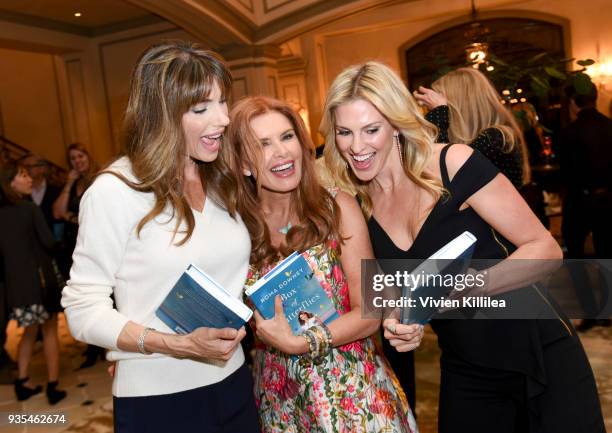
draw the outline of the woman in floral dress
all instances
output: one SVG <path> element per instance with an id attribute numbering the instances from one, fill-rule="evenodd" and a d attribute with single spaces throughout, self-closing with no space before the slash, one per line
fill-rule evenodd
<path id="1" fill-rule="evenodd" d="M 340 317 L 329 324 L 330 348 L 317 358 L 312 358 L 312 347 L 303 335 L 294 336 L 284 314 L 280 297 L 276 299 L 275 317 L 266 321 L 256 313 L 256 332 L 258 337 L 254 361 L 255 393 L 263 432 L 418 432 L 413 415 L 397 380 L 371 337 L 380 325 L 380 320 L 361 318 L 360 260 L 372 258 L 372 251 L 363 216 L 355 199 L 344 192 L 328 192 L 317 183 L 314 167 L 313 148 L 301 118 L 286 103 L 265 97 L 253 97 L 241 101 L 232 109 L 228 145 L 224 156 L 232 168 L 244 172 L 237 206 L 252 238 L 251 270 L 246 284 L 251 285 L 293 251 L 302 251 L 328 296 L 332 299 Z M 420 329 L 414 328 L 415 343 L 420 341 Z"/>

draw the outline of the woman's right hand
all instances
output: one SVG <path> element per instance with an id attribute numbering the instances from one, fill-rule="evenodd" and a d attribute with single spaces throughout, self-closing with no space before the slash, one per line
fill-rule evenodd
<path id="1" fill-rule="evenodd" d="M 161 332 L 153 330 L 147 333 L 144 342 L 144 350 L 151 353 L 160 353 L 182 358 L 211 359 L 226 361 L 230 359 L 242 339 L 247 334 L 243 326 L 239 329 L 225 328 L 220 329 L 201 327 L 188 334 L 182 335 Z M 139 352 L 143 349 L 137 344 L 146 328 L 129 320 L 125 325 L 118 337 L 117 346 L 119 350 L 130 352 Z"/>
<path id="2" fill-rule="evenodd" d="M 447 98 L 443 95 L 431 89 L 421 86 L 413 93 L 413 94 L 418 104 L 426 107 L 431 110 L 439 106 L 448 104 Z"/>
<path id="3" fill-rule="evenodd" d="M 246 334 L 244 327 L 242 327 L 238 330 L 230 328 L 219 329 L 202 327 L 195 330 L 185 336 L 188 342 L 186 350 L 189 352 L 189 357 L 209 359 L 215 359 L 223 361 L 229 360 Z"/>

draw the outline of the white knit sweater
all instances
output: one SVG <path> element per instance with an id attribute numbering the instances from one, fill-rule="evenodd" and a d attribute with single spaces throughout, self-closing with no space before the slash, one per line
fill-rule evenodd
<path id="1" fill-rule="evenodd" d="M 170 209 L 145 225 L 138 236 L 135 228 L 152 207 L 154 202 L 153 194 L 137 192 L 129 187 L 114 175 L 104 174 L 97 178 L 84 195 L 80 205 L 79 222 L 80 226 L 69 281 L 63 291 L 62 302 L 71 332 L 76 339 L 110 349 L 108 360 L 118 361 L 113 384 L 113 396 L 124 397 L 169 394 L 220 382 L 244 363 L 244 355 L 240 347 L 228 362 L 209 362 L 180 359 L 160 354 L 147 355 L 122 351 L 117 348 L 117 338 L 128 320 L 166 332 L 173 332 L 155 316 L 155 311 L 188 265 L 193 263 L 208 273 L 236 297 L 241 296 L 247 272 L 251 244 L 247 230 L 242 221 L 232 219 L 228 213 L 207 197 L 202 213 L 194 210 L 195 228 L 189 241 L 180 247 L 173 244 L 182 237 L 180 231 L 173 241 L 174 221 Z M 134 180 L 129 159 L 123 157 L 109 168 Z M 116 309 L 113 308 L 111 293 L 115 296 Z"/>

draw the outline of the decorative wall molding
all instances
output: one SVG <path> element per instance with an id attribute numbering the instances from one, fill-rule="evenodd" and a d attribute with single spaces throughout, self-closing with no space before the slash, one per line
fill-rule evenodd
<path id="1" fill-rule="evenodd" d="M 278 91 L 277 80 L 275 76 L 270 75 L 269 77 L 268 75 L 268 90 L 271 91 L 272 95 L 276 98 L 278 98 Z"/>
<path id="2" fill-rule="evenodd" d="M 248 87 L 248 83 L 246 77 L 242 77 L 238 78 L 234 78 L 232 85 L 232 94 L 234 102 L 248 95 L 249 93 Z"/>
<path id="3" fill-rule="evenodd" d="M 281 57 L 277 62 L 278 72 L 280 77 L 291 75 L 300 74 L 304 74 L 306 66 L 306 63 L 302 57 L 292 56 L 285 57 Z"/>
<path id="4" fill-rule="evenodd" d="M 280 46 L 272 44 L 254 45 L 233 44 L 225 46 L 218 50 L 221 55 L 229 62 L 239 59 L 250 58 L 264 58 L 275 59 L 279 58 L 281 54 Z"/>
<path id="5" fill-rule="evenodd" d="M 73 125 L 72 129 L 74 135 L 70 141 L 78 141 L 82 142 L 87 146 L 91 146 L 91 132 L 89 120 L 90 119 L 87 101 L 87 93 L 85 87 L 83 73 L 83 67 L 81 59 L 73 59 L 66 61 L 66 75 L 68 87 L 68 93 L 71 112 L 71 120 Z"/>
<path id="6" fill-rule="evenodd" d="M 148 25 L 161 23 L 167 21 L 162 18 L 153 14 L 97 27 L 90 27 L 78 25 L 41 17 L 24 14 L 2 10 L 0 10 L 0 20 L 29 26 L 87 37 L 93 37 L 105 35 Z"/>

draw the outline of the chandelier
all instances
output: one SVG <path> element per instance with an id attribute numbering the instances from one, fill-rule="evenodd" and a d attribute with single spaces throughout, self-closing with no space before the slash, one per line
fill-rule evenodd
<path id="1" fill-rule="evenodd" d="M 480 22 L 478 20 L 477 11 L 475 5 L 475 0 L 471 0 L 471 21 L 467 30 L 465 31 L 464 36 L 468 41 L 471 41 L 465 48 L 467 62 L 471 64 L 473 68 L 478 68 L 480 64 L 488 62 L 487 61 L 489 45 L 486 41 L 487 37 L 491 33 L 490 29 Z"/>

